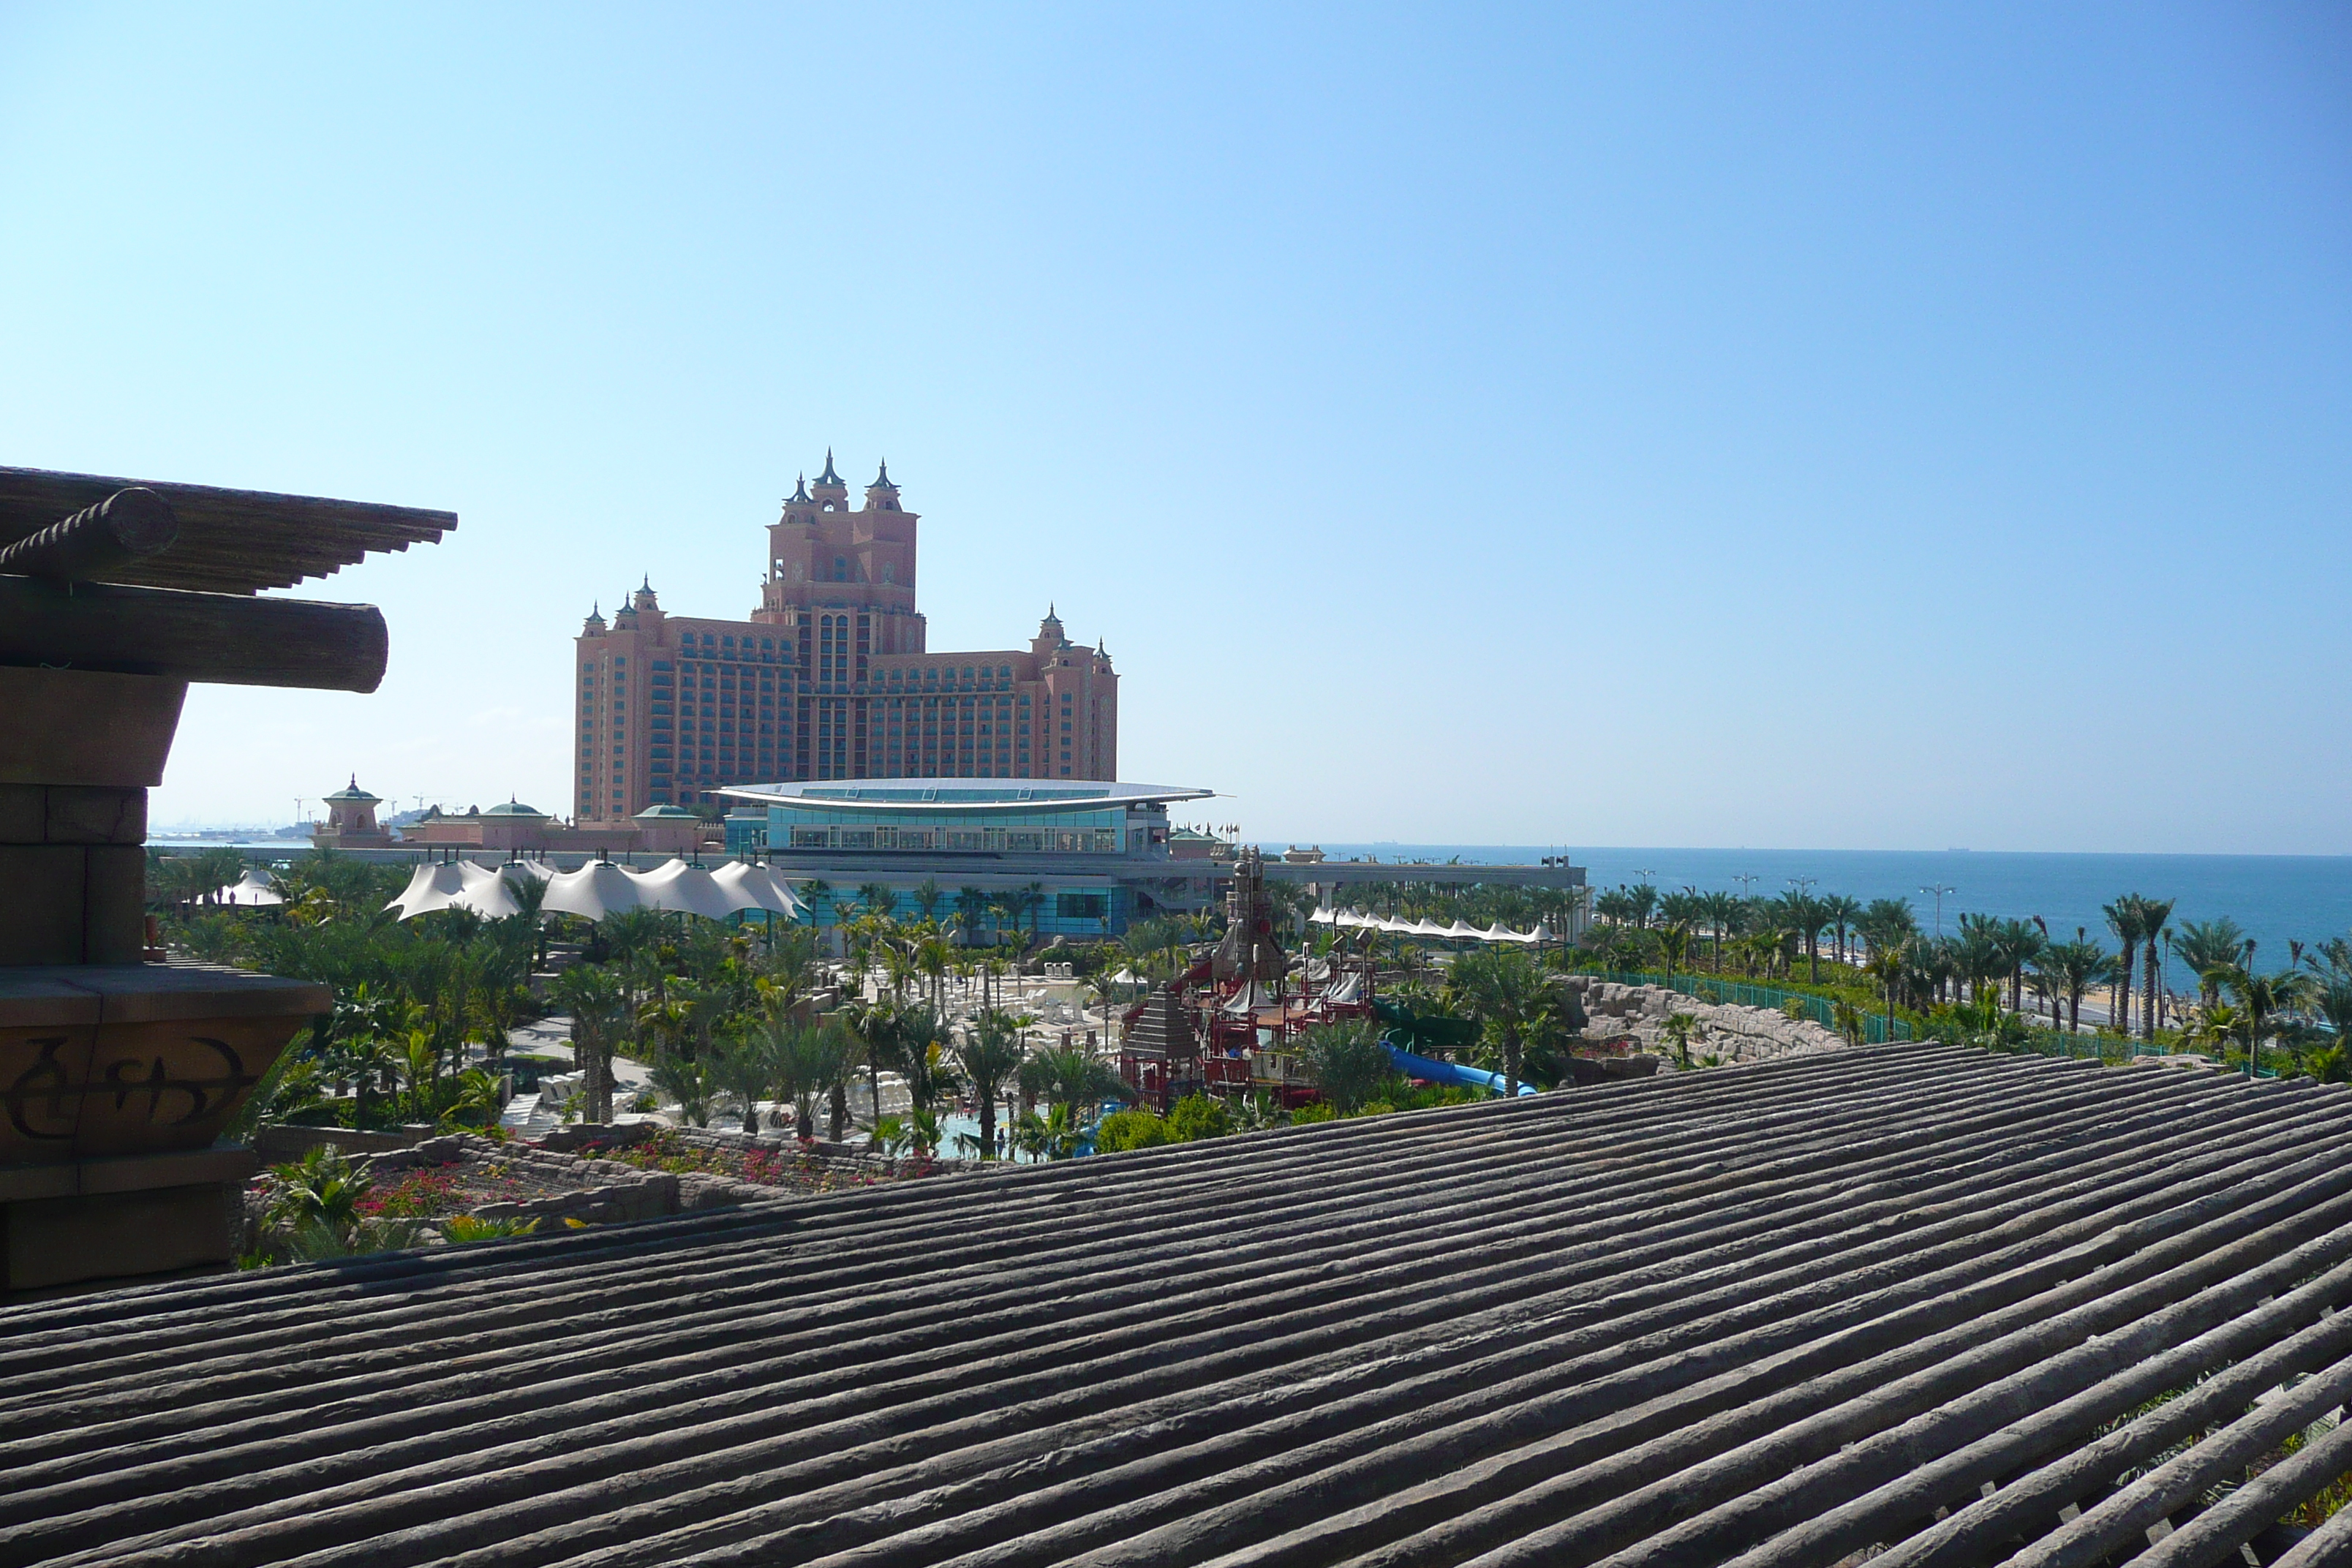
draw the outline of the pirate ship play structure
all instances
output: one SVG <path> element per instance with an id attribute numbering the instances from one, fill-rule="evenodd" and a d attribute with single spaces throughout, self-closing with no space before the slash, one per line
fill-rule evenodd
<path id="1" fill-rule="evenodd" d="M 1280 942 L 1275 907 L 1266 893 L 1265 861 L 1251 847 L 1239 855 L 1225 896 L 1225 931 L 1213 952 L 1126 1010 L 1119 1073 L 1141 1100 L 1165 1108 L 1189 1093 L 1263 1093 L 1287 1106 L 1314 1098 L 1314 1088 L 1295 1047 L 1296 1036 L 1315 1026 L 1370 1020 L 1381 1026 L 1398 1070 L 1427 1081 L 1502 1090 L 1502 1076 L 1437 1058 L 1431 1052 L 1464 1049 L 1474 1042 L 1473 1026 L 1460 1020 L 1423 1016 L 1376 996 L 1375 961 L 1335 947 L 1330 955 L 1304 959 L 1294 968 Z"/>

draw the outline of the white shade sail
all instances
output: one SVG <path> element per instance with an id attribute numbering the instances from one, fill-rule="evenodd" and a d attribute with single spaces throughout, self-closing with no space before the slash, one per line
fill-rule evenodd
<path id="1" fill-rule="evenodd" d="M 1483 931 L 1458 919 L 1449 927 L 1421 920 L 1385 918 L 1376 914 L 1343 910 L 1318 910 L 1309 919 L 1342 929 L 1364 929 L 1407 935 L 1443 938 L 1452 940 L 1467 939 L 1493 942 L 1540 943 L 1556 940 L 1547 925 L 1539 921 L 1531 931 L 1518 931 L 1497 923 Z"/>
<path id="2" fill-rule="evenodd" d="M 486 919 L 500 919 L 521 913 L 521 906 L 502 874 L 462 860 L 452 863 L 417 866 L 406 889 L 387 906 L 403 921 L 430 912 L 455 908 L 466 909 Z"/>
<path id="3" fill-rule="evenodd" d="M 571 872 L 559 872 L 542 862 L 513 861 L 493 870 L 464 861 L 416 867 L 408 888 L 390 906 L 403 919 L 445 908 L 468 908 L 488 919 L 520 913 L 521 905 L 509 883 L 535 878 L 545 882 L 542 912 L 573 914 L 594 921 L 641 908 L 682 912 L 717 920 L 753 909 L 797 918 L 804 907 L 772 868 L 733 861 L 712 872 L 675 858 L 649 871 L 638 871 L 606 861 L 591 862 Z"/>
<path id="4" fill-rule="evenodd" d="M 641 906 L 714 919 L 723 919 L 743 908 L 757 906 L 738 904 L 708 870 L 688 865 L 683 859 L 674 858 L 650 872 L 635 874 Z"/>
<path id="5" fill-rule="evenodd" d="M 541 907 L 547 912 L 573 914 L 594 921 L 643 907 L 636 879 L 622 866 L 596 860 L 572 871 L 559 873 L 551 879 Z"/>
<path id="6" fill-rule="evenodd" d="M 733 900 L 736 910 L 758 910 L 796 917 L 803 910 L 802 903 L 771 868 L 731 860 L 711 873 L 712 880 Z"/>
<path id="7" fill-rule="evenodd" d="M 249 867 L 236 882 L 226 885 L 215 890 L 215 897 L 219 903 L 240 907 L 263 907 L 282 905 L 286 900 L 272 886 L 269 875 L 257 867 Z"/>

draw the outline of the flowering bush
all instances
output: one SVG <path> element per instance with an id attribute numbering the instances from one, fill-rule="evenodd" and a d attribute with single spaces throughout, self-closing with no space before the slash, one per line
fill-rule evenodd
<path id="1" fill-rule="evenodd" d="M 438 1169 L 413 1171 L 389 1184 L 377 1185 L 357 1202 L 358 1213 L 372 1217 L 425 1218 L 458 1206 L 457 1179 L 446 1166 Z"/>

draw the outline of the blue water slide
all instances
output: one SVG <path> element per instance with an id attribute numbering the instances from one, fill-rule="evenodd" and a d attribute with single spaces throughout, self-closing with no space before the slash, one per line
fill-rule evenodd
<path id="1" fill-rule="evenodd" d="M 1384 1040 L 1394 1067 L 1407 1076 L 1433 1082 L 1461 1085 L 1484 1089 L 1499 1095 L 1505 1091 L 1505 1076 L 1423 1057 L 1404 1050 Z M 1534 1086 L 1522 1082 L 1517 1090 L 1520 1096 L 1531 1096 L 1539 1092 Z"/>

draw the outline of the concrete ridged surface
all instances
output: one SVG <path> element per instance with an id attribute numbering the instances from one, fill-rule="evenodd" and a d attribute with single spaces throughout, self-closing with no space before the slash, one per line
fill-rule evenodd
<path id="1" fill-rule="evenodd" d="M 1833 1564 L 1875 1547 L 1886 1565 L 2244 1563 L 2244 1546 L 2352 1465 L 2352 1426 L 2244 1483 L 2247 1470 L 2352 1394 L 2351 1092 L 2148 1068 L 2123 1070 L 1907 1045 L 1364 1121 L 331 1268 L 275 1270 L 0 1310 L 0 1562 L 203 1565 L 972 1563 Z M 2352 1531 L 2324 1530 L 2295 1550 L 2298 1568 L 2347 1562 Z"/>

